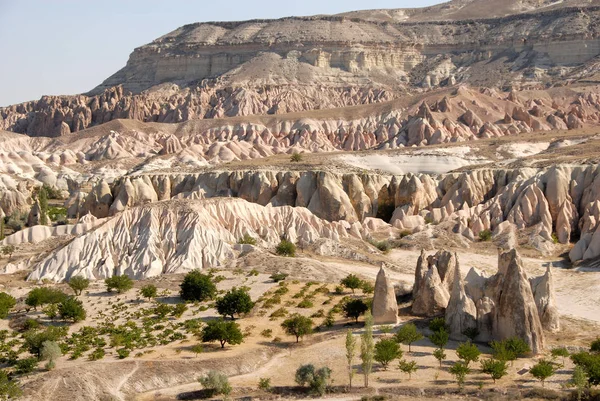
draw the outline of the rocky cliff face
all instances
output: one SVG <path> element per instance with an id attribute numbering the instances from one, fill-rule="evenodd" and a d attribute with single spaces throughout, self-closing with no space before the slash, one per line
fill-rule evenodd
<path id="1" fill-rule="evenodd" d="M 544 87 L 592 78 L 598 69 L 594 59 L 600 52 L 598 33 L 600 7 L 595 3 L 570 1 L 555 5 L 541 4 L 524 6 L 524 2 L 511 2 L 503 8 L 486 0 L 468 2 L 458 1 L 424 12 L 389 10 L 386 17 L 377 13 L 362 12 L 351 16 L 324 16 L 238 22 L 189 24 L 134 50 L 125 67 L 85 96 L 46 96 L 39 100 L 0 109 L 0 128 L 35 136 L 59 136 L 120 118 L 162 122 L 178 122 L 196 119 L 275 114 L 376 103 L 406 95 L 406 91 L 425 90 L 463 83 L 493 87 Z M 491 9 L 500 13 L 497 17 L 482 19 Z"/>

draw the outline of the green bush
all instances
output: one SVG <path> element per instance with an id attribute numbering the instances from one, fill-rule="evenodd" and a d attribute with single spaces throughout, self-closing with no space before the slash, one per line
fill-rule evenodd
<path id="1" fill-rule="evenodd" d="M 446 324 L 445 319 L 441 317 L 437 317 L 437 318 L 432 319 L 429 323 L 428 327 L 431 331 L 436 332 L 442 329 L 448 331 L 448 328 Z"/>
<path id="2" fill-rule="evenodd" d="M 242 238 L 238 240 L 238 244 L 243 244 L 256 245 L 257 243 L 256 239 L 248 234 L 245 234 Z"/>
<path id="3" fill-rule="evenodd" d="M 83 291 L 88 288 L 90 281 L 82 276 L 74 276 L 69 279 L 68 284 L 70 288 L 74 291 L 77 296 L 81 295 L 82 291 Z"/>
<path id="4" fill-rule="evenodd" d="M 399 344 L 395 340 L 391 339 L 380 339 L 375 345 L 374 360 L 380 363 L 385 371 L 387 370 L 388 364 L 394 360 L 402 357 L 403 352 L 401 350 Z"/>
<path id="5" fill-rule="evenodd" d="M 290 161 L 295 162 L 301 162 L 303 159 L 303 155 L 297 152 L 295 152 L 291 155 L 290 160 Z"/>
<path id="6" fill-rule="evenodd" d="M 261 390 L 268 392 L 271 390 L 271 379 L 269 378 L 259 378 L 258 388 Z"/>
<path id="7" fill-rule="evenodd" d="M 202 274 L 199 270 L 194 270 L 185 275 L 183 282 L 180 285 L 180 296 L 185 301 L 197 301 L 201 302 L 214 298 L 217 292 L 216 286 L 209 275 Z"/>
<path id="8" fill-rule="evenodd" d="M 123 359 L 127 358 L 130 354 L 131 350 L 127 348 L 121 348 L 116 350 L 117 354 L 119 359 Z"/>
<path id="9" fill-rule="evenodd" d="M 37 367 L 38 363 L 38 359 L 34 357 L 30 357 L 30 358 L 21 359 L 17 360 L 17 361 L 14 367 L 15 369 L 15 373 L 18 374 L 28 374 L 34 371 Z"/>
<path id="10" fill-rule="evenodd" d="M 94 361 L 98 360 L 103 359 L 105 355 L 105 351 L 103 348 L 99 347 L 95 349 L 89 354 L 88 358 L 90 361 Z"/>
<path id="11" fill-rule="evenodd" d="M 279 272 L 271 275 L 270 278 L 271 279 L 275 282 L 279 282 L 285 280 L 288 276 L 288 274 L 284 273 L 279 273 Z"/>
<path id="12" fill-rule="evenodd" d="M 359 299 L 352 299 L 345 303 L 342 307 L 345 317 L 355 319 L 356 322 L 358 322 L 358 318 L 362 315 L 369 309 L 367 304 L 363 300 Z"/>
<path id="13" fill-rule="evenodd" d="M 277 245 L 276 250 L 276 254 L 280 256 L 291 257 L 295 257 L 296 253 L 296 245 L 289 241 L 285 240 L 281 240 L 281 242 Z"/>
<path id="14" fill-rule="evenodd" d="M 60 314 L 62 319 L 66 320 L 70 320 L 74 322 L 78 322 L 84 320 L 86 317 L 86 312 L 81 301 L 73 297 L 70 297 L 63 301 L 58 305 L 58 311 Z"/>
<path id="15" fill-rule="evenodd" d="M 217 371 L 211 370 L 204 376 L 198 379 L 203 388 L 209 392 L 211 397 L 217 395 L 229 395 L 232 389 L 227 377 L 223 374 Z"/>
<path id="16" fill-rule="evenodd" d="M 295 380 L 298 385 L 303 386 L 308 385 L 312 393 L 319 396 L 323 396 L 326 392 L 329 385 L 331 374 L 331 369 L 324 367 L 316 370 L 313 364 L 307 364 L 299 367 L 296 371 Z"/>
<path id="17" fill-rule="evenodd" d="M 305 297 L 302 301 L 297 304 L 297 307 L 300 308 L 312 308 L 314 305 L 312 301 L 309 297 Z"/>
<path id="18" fill-rule="evenodd" d="M 341 280 L 340 284 L 345 287 L 351 289 L 354 294 L 355 290 L 360 288 L 363 284 L 362 280 L 357 276 L 353 274 L 350 274 Z"/>
<path id="19" fill-rule="evenodd" d="M 22 395 L 22 391 L 19 386 L 18 382 L 12 380 L 6 372 L 0 369 L 0 399 L 5 400 L 14 399 L 18 399 Z"/>
<path id="20" fill-rule="evenodd" d="M 299 314 L 295 314 L 290 317 L 282 322 L 281 326 L 288 335 L 292 335 L 296 337 L 296 342 L 299 342 L 299 339 L 305 335 L 311 334 L 313 331 L 313 322 L 310 318 L 303 316 Z"/>
<path id="21" fill-rule="evenodd" d="M 490 241 L 492 238 L 492 232 L 489 230 L 488 229 L 480 231 L 478 236 L 481 242 L 482 241 Z"/>
<path id="22" fill-rule="evenodd" d="M 112 292 L 113 289 L 117 291 L 117 293 L 123 293 L 129 291 L 133 286 L 133 280 L 124 274 L 125 275 L 116 275 L 106 279 L 105 280 L 106 287 L 108 292 Z"/>
<path id="23" fill-rule="evenodd" d="M 149 300 L 157 297 L 158 293 L 158 290 L 156 286 L 152 284 L 150 284 L 143 286 L 140 290 L 140 295 Z"/>
<path id="24" fill-rule="evenodd" d="M 10 311 L 16 304 L 16 299 L 10 295 L 4 292 L 0 292 L 0 318 L 3 319 L 7 317 Z"/>

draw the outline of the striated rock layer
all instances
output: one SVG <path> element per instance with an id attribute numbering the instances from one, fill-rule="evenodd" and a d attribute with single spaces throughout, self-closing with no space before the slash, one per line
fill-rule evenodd
<path id="1" fill-rule="evenodd" d="M 284 237 L 293 242 L 310 243 L 322 238 L 338 241 L 352 235 L 361 238 L 359 227 L 345 222 L 328 222 L 316 217 L 305 208 L 279 207 L 265 207 L 238 199 L 214 199 L 202 201 L 177 201 L 157 202 L 150 205 L 130 209 L 104 222 L 88 232 L 77 237 L 64 247 L 56 250 L 36 265 L 28 280 L 49 279 L 55 281 L 64 281 L 77 274 L 94 280 L 124 274 L 137 279 L 157 276 L 164 273 L 176 273 L 222 265 L 234 256 L 233 245 L 246 234 L 253 236 L 262 246 L 273 247 Z"/>

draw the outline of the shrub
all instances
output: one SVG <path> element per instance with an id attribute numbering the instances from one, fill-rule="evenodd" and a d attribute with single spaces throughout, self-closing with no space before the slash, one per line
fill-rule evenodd
<path id="1" fill-rule="evenodd" d="M 270 278 L 271 279 L 275 282 L 279 282 L 285 280 L 288 276 L 288 274 L 279 272 L 271 275 Z"/>
<path id="2" fill-rule="evenodd" d="M 411 352 L 411 344 L 422 339 L 423 335 L 418 331 L 414 323 L 407 323 L 401 327 L 395 335 L 395 341 L 409 346 L 409 352 Z"/>
<path id="3" fill-rule="evenodd" d="M 42 344 L 41 355 L 41 360 L 47 361 L 47 369 L 50 370 L 55 367 L 55 362 L 61 355 L 62 357 L 62 352 L 58 344 L 54 341 L 46 341 Z"/>
<path id="4" fill-rule="evenodd" d="M 130 349 L 126 348 L 120 348 L 116 350 L 119 359 L 123 359 L 127 358 L 130 354 Z"/>
<path id="5" fill-rule="evenodd" d="M 148 299 L 149 300 L 157 297 L 158 291 L 157 287 L 153 284 L 149 284 L 142 287 L 139 292 L 141 296 Z"/>
<path id="6" fill-rule="evenodd" d="M 591 352 L 595 352 L 600 353 L 600 338 L 596 338 L 591 344 L 590 349 Z"/>
<path id="7" fill-rule="evenodd" d="M 457 381 L 459 388 L 463 388 L 466 375 L 470 373 L 470 369 L 469 368 L 464 362 L 460 361 L 456 363 L 449 369 L 449 373 L 450 373 L 454 376 Z"/>
<path id="8" fill-rule="evenodd" d="M 251 298 L 246 289 L 233 287 L 230 291 L 216 301 L 216 306 L 218 313 L 224 316 L 230 316 L 233 320 L 236 314 L 244 314 L 250 312 L 254 306 L 254 303 Z"/>
<path id="9" fill-rule="evenodd" d="M 303 316 L 299 314 L 295 314 L 282 322 L 281 326 L 288 335 L 292 335 L 296 337 L 296 342 L 299 342 L 299 339 L 305 335 L 310 335 L 313 331 L 313 322 L 310 318 Z"/>
<path id="10" fill-rule="evenodd" d="M 412 373 L 416 372 L 418 369 L 417 362 L 415 361 L 410 361 L 402 360 L 400 361 L 399 362 L 399 369 L 403 372 L 409 375 L 409 380 L 411 379 Z"/>
<path id="11" fill-rule="evenodd" d="M 219 319 L 215 320 L 209 321 L 203 329 L 201 334 L 203 342 L 210 342 L 219 341 L 223 349 L 227 343 L 233 345 L 243 343 L 243 334 L 240 329 L 240 326 L 235 322 Z"/>
<path id="12" fill-rule="evenodd" d="M 199 270 L 194 270 L 185 275 L 183 282 L 180 285 L 180 295 L 183 300 L 188 301 L 199 301 L 201 302 L 209 299 L 213 299 L 217 292 L 216 286 L 209 275 L 202 274 Z"/>
<path id="13" fill-rule="evenodd" d="M 362 280 L 360 280 L 357 276 L 353 274 L 350 274 L 341 280 L 340 284 L 345 287 L 352 290 L 354 294 L 355 290 L 361 288 L 362 284 Z"/>
<path id="14" fill-rule="evenodd" d="M 302 301 L 298 303 L 297 307 L 300 308 L 312 308 L 314 305 L 311 299 L 307 297 L 304 297 Z"/>
<path id="15" fill-rule="evenodd" d="M 295 152 L 291 155 L 290 160 L 292 162 L 300 162 L 304 159 L 303 158 L 302 154 L 298 153 L 299 152 Z"/>
<path id="16" fill-rule="evenodd" d="M 106 287 L 108 292 L 112 292 L 113 289 L 117 291 L 118 294 L 126 292 L 132 288 L 133 288 L 133 280 L 126 275 L 116 275 L 106 279 L 105 280 Z"/>
<path id="17" fill-rule="evenodd" d="M 523 356 L 531 351 L 527 343 L 526 343 L 521 339 L 517 337 L 513 337 L 499 342 L 497 341 L 493 341 L 489 344 L 493 350 L 493 355 L 495 359 L 509 361 L 513 361 L 519 357 Z"/>
<path id="18" fill-rule="evenodd" d="M 465 342 L 467 343 L 462 343 L 457 347 L 456 352 L 459 358 L 464 361 L 465 365 L 468 367 L 471 362 L 475 362 L 479 360 L 481 353 L 476 345 L 469 342 Z"/>
<path id="19" fill-rule="evenodd" d="M 271 379 L 269 378 L 259 378 L 258 388 L 261 390 L 268 392 L 271 390 Z"/>
<path id="20" fill-rule="evenodd" d="M 261 334 L 262 337 L 269 338 L 272 336 L 272 329 L 266 329 L 262 330 L 260 334 Z"/>
<path id="21" fill-rule="evenodd" d="M 481 361 L 482 372 L 489 375 L 492 379 L 494 383 L 501 378 L 507 374 L 508 367 L 506 361 L 491 359 L 485 359 Z"/>
<path id="22" fill-rule="evenodd" d="M 66 320 L 70 320 L 74 322 L 78 322 L 84 320 L 86 317 L 86 312 L 81 301 L 73 297 L 69 297 L 58 305 L 58 311 L 60 314 L 62 319 Z"/>
<path id="23" fill-rule="evenodd" d="M 385 371 L 387 370 L 388 364 L 394 360 L 402 357 L 402 352 L 399 345 L 395 340 L 391 339 L 382 339 L 375 344 L 374 360 L 380 363 Z"/>
<path id="24" fill-rule="evenodd" d="M 584 370 L 588 377 L 588 381 L 590 385 L 595 386 L 600 385 L 600 353 L 579 352 L 570 356 L 575 365 L 579 366 Z"/>
<path id="25" fill-rule="evenodd" d="M 551 354 L 553 358 L 562 357 L 563 365 L 564 367 L 565 362 L 565 358 L 569 356 L 570 354 L 568 350 L 564 347 L 558 347 L 551 350 Z"/>
<path id="26" fill-rule="evenodd" d="M 492 232 L 488 229 L 480 231 L 478 236 L 481 242 L 482 241 L 490 241 L 492 238 Z"/>
<path id="27" fill-rule="evenodd" d="M 154 307 L 153 311 L 158 317 L 163 318 L 167 316 L 172 310 L 171 306 L 165 303 L 159 303 Z"/>
<path id="28" fill-rule="evenodd" d="M 295 376 L 295 380 L 298 385 L 303 386 L 308 385 L 311 390 L 311 392 L 317 395 L 322 396 L 326 393 L 331 375 L 331 369 L 325 367 L 315 370 L 314 365 L 310 364 L 299 366 L 296 371 Z"/>
<path id="29" fill-rule="evenodd" d="M 69 279 L 68 283 L 69 287 L 73 290 L 76 296 L 80 296 L 82 292 L 89 287 L 90 281 L 90 280 L 82 276 L 74 276 Z"/>
<path id="30" fill-rule="evenodd" d="M 476 340 L 475 339 L 480 333 L 477 327 L 469 327 L 469 328 L 465 329 L 462 334 L 464 335 L 472 341 Z"/>
<path id="31" fill-rule="evenodd" d="M 20 374 L 28 374 L 34 371 L 37 367 L 38 363 L 38 359 L 34 357 L 30 357 L 30 358 L 21 359 L 17 360 L 17 361 L 14 367 L 15 367 L 15 373 Z"/>
<path id="32" fill-rule="evenodd" d="M 530 369 L 530 373 L 537 379 L 541 381 L 543 388 L 546 379 L 553 375 L 554 375 L 555 371 L 554 367 L 552 363 L 543 359 L 542 359 Z"/>
<path id="33" fill-rule="evenodd" d="M 188 309 L 187 305 L 183 303 L 176 303 L 171 309 L 171 315 L 177 318 L 180 318 Z"/>
<path id="34" fill-rule="evenodd" d="M 232 388 L 228 380 L 227 376 L 217 371 L 211 370 L 204 376 L 198 379 L 203 388 L 209 392 L 210 396 L 221 395 L 219 394 L 228 395 L 231 393 Z"/>
<path id="35" fill-rule="evenodd" d="M 442 349 L 446 346 L 449 340 L 449 334 L 445 329 L 441 329 L 437 331 L 436 331 L 431 335 L 429 336 L 429 340 L 435 345 L 439 348 Z"/>
<path id="36" fill-rule="evenodd" d="M 243 244 L 256 245 L 257 243 L 256 239 L 248 234 L 245 234 L 243 237 L 238 240 L 238 244 Z"/>
<path id="37" fill-rule="evenodd" d="M 24 334 L 24 339 L 25 341 L 24 346 L 26 346 L 28 350 L 31 354 L 36 355 L 39 359 L 41 356 L 42 345 L 46 341 L 58 341 L 66 335 L 67 329 L 66 327 L 57 327 L 51 326 L 42 331 L 30 330 Z"/>
<path id="38" fill-rule="evenodd" d="M 442 365 L 442 363 L 446 358 L 447 356 L 443 348 L 438 348 L 434 350 L 433 355 L 438 361 L 441 368 Z"/>
<path id="39" fill-rule="evenodd" d="M 18 399 L 22 395 L 22 391 L 19 386 L 17 382 L 11 379 L 5 371 L 0 370 L 0 399 L 5 400 L 14 399 Z"/>
<path id="40" fill-rule="evenodd" d="M 16 304 L 16 299 L 10 295 L 4 292 L 0 292 L 0 318 L 3 319 L 7 317 L 10 311 Z"/>
<path id="41" fill-rule="evenodd" d="M 105 351 L 103 348 L 99 347 L 93 350 L 89 355 L 88 359 L 91 361 L 95 361 L 98 360 L 103 359 L 105 355 Z"/>
<path id="42" fill-rule="evenodd" d="M 342 310 L 344 311 L 344 315 L 348 318 L 354 318 L 356 322 L 358 322 L 358 318 L 362 315 L 369 309 L 366 303 L 360 299 L 354 299 L 347 302 L 342 306 Z"/>
<path id="43" fill-rule="evenodd" d="M 389 242 L 390 241 L 385 240 L 383 241 L 370 241 L 371 244 L 377 248 L 377 249 L 385 254 L 389 253 L 390 249 L 391 251 L 391 246 Z"/>
<path id="44" fill-rule="evenodd" d="M 374 286 L 371 282 L 367 281 L 363 281 L 361 285 L 361 289 L 364 294 L 372 294 L 374 291 Z"/>
<path id="45" fill-rule="evenodd" d="M 204 346 L 203 348 L 202 344 L 194 344 L 190 349 L 195 355 L 196 357 L 201 353 L 204 351 Z"/>
<path id="46" fill-rule="evenodd" d="M 296 253 L 296 245 L 289 241 L 285 240 L 281 240 L 281 242 L 277 245 L 276 250 L 276 254 L 280 256 L 289 257 L 295 257 Z"/>

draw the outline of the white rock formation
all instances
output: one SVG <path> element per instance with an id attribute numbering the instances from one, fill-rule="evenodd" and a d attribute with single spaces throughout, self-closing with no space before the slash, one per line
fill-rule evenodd
<path id="1" fill-rule="evenodd" d="M 388 277 L 383 265 L 382 265 L 378 273 L 375 284 L 372 308 L 372 315 L 375 324 L 396 324 L 398 321 L 398 308 L 394 286 L 390 278 Z"/>
<path id="2" fill-rule="evenodd" d="M 311 243 L 321 238 L 326 238 L 338 241 L 352 234 L 351 226 L 346 222 L 328 222 L 318 218 L 305 208 L 279 207 L 265 207 L 239 199 L 212 199 L 200 201 L 165 201 L 129 209 L 107 220 L 91 231 L 77 237 L 63 248 L 56 250 L 35 266 L 28 280 L 49 279 L 55 281 L 62 281 L 74 275 L 80 275 L 93 279 L 101 279 L 117 274 L 125 274 L 138 279 L 156 276 L 165 273 L 174 273 L 222 265 L 234 256 L 233 245 L 247 233 L 269 246 L 276 246 L 282 236 L 293 242 Z"/>

